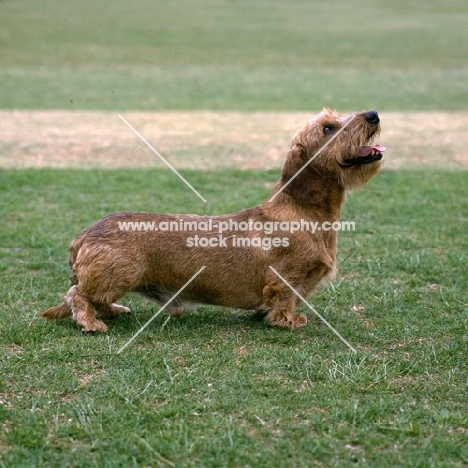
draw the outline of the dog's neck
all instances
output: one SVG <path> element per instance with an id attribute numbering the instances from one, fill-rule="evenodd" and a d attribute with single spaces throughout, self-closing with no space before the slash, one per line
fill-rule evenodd
<path id="1" fill-rule="evenodd" d="M 308 219 L 321 222 L 327 221 L 332 222 L 340 220 L 342 206 L 345 200 L 345 190 L 340 187 L 336 184 L 327 184 L 325 194 L 320 201 L 308 203 L 300 203 L 282 190 L 281 181 L 278 182 L 273 192 L 262 205 L 263 211 L 267 216 L 273 219 L 283 218 L 300 219 Z"/>

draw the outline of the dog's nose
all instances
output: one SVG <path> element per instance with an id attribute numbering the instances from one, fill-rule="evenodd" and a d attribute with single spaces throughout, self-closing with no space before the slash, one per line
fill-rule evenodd
<path id="1" fill-rule="evenodd" d="M 377 111 L 372 110 L 367 112 L 364 115 L 366 121 L 372 124 L 378 124 L 380 121 Z"/>

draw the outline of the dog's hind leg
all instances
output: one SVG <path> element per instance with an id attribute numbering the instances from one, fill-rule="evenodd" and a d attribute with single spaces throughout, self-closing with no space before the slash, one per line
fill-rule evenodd
<path id="1" fill-rule="evenodd" d="M 93 303 L 78 291 L 78 286 L 74 285 L 70 289 L 67 294 L 66 301 L 72 311 L 72 316 L 80 329 L 84 332 L 104 332 L 108 330 L 108 327 L 101 321 L 96 318 L 96 312 Z"/>
<path id="2" fill-rule="evenodd" d="M 297 298 L 291 290 L 286 285 L 275 282 L 275 283 L 266 285 L 263 290 L 263 304 L 256 313 L 264 315 L 264 320 L 268 325 L 293 329 L 305 326 L 307 323 L 307 317 L 302 313 L 295 314 L 294 311 L 297 306 Z"/>
<path id="3" fill-rule="evenodd" d="M 166 291 L 159 287 L 155 286 L 145 286 L 140 288 L 136 291 L 151 300 L 161 305 L 163 305 L 170 301 L 166 307 L 166 308 L 172 317 L 177 318 L 181 316 L 183 312 L 183 304 L 181 300 L 176 297 L 171 301 L 172 294 Z"/>
<path id="4" fill-rule="evenodd" d="M 94 306 L 99 316 L 106 318 L 114 318 L 120 315 L 129 314 L 130 310 L 129 308 L 118 304 L 110 303 L 112 304 L 100 303 L 93 303 L 93 307 Z"/>

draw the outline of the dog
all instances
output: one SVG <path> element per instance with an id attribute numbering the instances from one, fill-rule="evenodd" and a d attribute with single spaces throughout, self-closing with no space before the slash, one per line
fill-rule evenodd
<path id="1" fill-rule="evenodd" d="M 307 325 L 307 317 L 301 313 L 294 313 L 300 300 L 291 287 L 303 297 L 309 296 L 322 284 L 334 278 L 336 273 L 337 232 L 332 229 L 292 230 L 290 226 L 331 225 L 339 220 L 346 190 L 358 189 L 377 173 L 383 161 L 384 147 L 372 142 L 380 132 L 380 119 L 377 111 L 366 111 L 343 116 L 330 109 L 323 109 L 294 136 L 279 179 L 270 197 L 261 204 L 232 214 L 210 217 L 206 216 L 128 212 L 114 213 L 95 222 L 76 237 L 70 247 L 71 286 L 62 305 L 45 310 L 41 316 L 50 319 L 60 319 L 70 315 L 83 332 L 106 332 L 108 326 L 96 316 L 106 319 L 129 313 L 129 308 L 114 303 L 129 292 L 135 292 L 166 306 L 171 315 L 176 317 L 181 315 L 184 303 L 212 304 L 256 311 L 268 325 L 293 329 Z M 267 236 L 274 229 L 275 238 Z"/>

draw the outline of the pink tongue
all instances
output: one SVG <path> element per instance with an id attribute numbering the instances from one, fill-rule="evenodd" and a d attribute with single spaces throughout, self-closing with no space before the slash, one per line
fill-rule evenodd
<path id="1" fill-rule="evenodd" d="M 372 150 L 375 150 L 379 152 L 383 152 L 387 149 L 383 146 L 378 144 L 377 145 L 371 146 L 365 146 L 361 147 L 360 152 L 359 150 L 358 156 L 363 157 L 369 156 L 371 154 Z"/>

